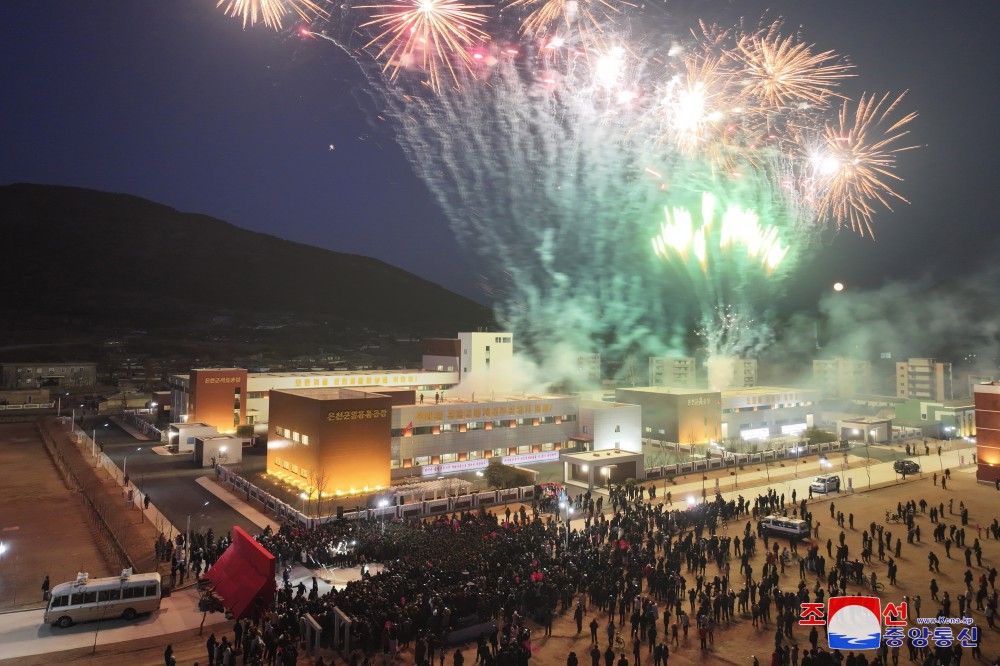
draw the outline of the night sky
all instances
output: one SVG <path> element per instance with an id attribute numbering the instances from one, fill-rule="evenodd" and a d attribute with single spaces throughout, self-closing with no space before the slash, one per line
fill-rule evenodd
<path id="1" fill-rule="evenodd" d="M 279 34 L 261 25 L 245 31 L 207 0 L 73 2 L 34 0 L 7 4 L 0 43 L 2 58 L 0 183 L 25 182 L 70 185 L 138 195 L 185 211 L 209 214 L 242 227 L 330 249 L 377 257 L 465 294 L 477 297 L 474 262 L 456 243 L 445 220 L 395 144 L 390 129 L 376 120 L 353 63 L 331 43 L 300 38 L 291 28 Z M 965 0 L 687 1 L 663 5 L 681 35 L 702 19 L 732 24 L 740 17 L 783 16 L 789 27 L 800 26 L 806 40 L 849 57 L 859 73 L 843 90 L 852 97 L 863 91 L 909 91 L 903 109 L 920 112 L 909 142 L 923 146 L 902 158 L 899 192 L 912 201 L 875 217 L 876 243 L 843 233 L 795 281 L 795 298 L 807 304 L 837 278 L 856 288 L 876 287 L 890 280 L 913 280 L 925 274 L 952 278 L 972 275 L 993 256 L 1000 167 L 996 113 L 1000 91 L 1000 56 L 995 44 L 1000 2 Z"/>

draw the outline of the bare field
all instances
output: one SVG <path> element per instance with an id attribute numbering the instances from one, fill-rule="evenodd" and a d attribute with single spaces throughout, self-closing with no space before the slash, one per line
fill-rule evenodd
<path id="1" fill-rule="evenodd" d="M 114 575 L 93 538 L 89 521 L 78 493 L 69 490 L 45 449 L 35 424 L 0 424 L 0 469 L 4 470 L 0 487 L 0 541 L 4 546 L 0 559 L 0 611 L 42 605 L 41 581 L 48 575 L 52 585 L 74 579 L 78 571 L 86 571 L 92 576 Z"/>

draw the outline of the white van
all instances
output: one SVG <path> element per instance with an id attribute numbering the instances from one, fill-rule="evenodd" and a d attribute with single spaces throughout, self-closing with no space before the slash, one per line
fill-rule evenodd
<path id="1" fill-rule="evenodd" d="M 840 492 L 840 478 L 835 475 L 823 475 L 818 477 L 811 483 L 810 488 L 812 492 L 825 494 L 831 492 Z"/>
<path id="2" fill-rule="evenodd" d="M 764 518 L 761 522 L 764 530 L 771 535 L 789 537 L 808 538 L 810 534 L 810 529 L 808 524 L 805 520 L 790 518 L 778 515 L 773 515 Z"/>

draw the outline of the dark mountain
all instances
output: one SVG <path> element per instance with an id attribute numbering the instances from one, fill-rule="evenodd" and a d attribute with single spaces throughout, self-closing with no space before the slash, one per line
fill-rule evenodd
<path id="1" fill-rule="evenodd" d="M 234 332 L 314 323 L 329 335 L 346 330 L 416 335 L 442 335 L 492 323 L 487 308 L 419 277 L 372 258 L 329 251 L 245 230 L 209 216 L 186 213 L 138 197 L 68 187 L 15 184 L 0 187 L 0 236 L 3 240 L 2 264 L 5 287 L 0 295 L 0 312 L 4 317 L 3 331 L 23 334 L 0 335 L 0 344 L 24 343 L 24 330 L 39 332 L 54 324 L 75 329 L 61 331 L 66 337 L 86 331 L 141 330 L 145 332 L 198 332 L 211 322 L 226 321 Z M 45 339 L 59 338 L 51 330 Z"/>

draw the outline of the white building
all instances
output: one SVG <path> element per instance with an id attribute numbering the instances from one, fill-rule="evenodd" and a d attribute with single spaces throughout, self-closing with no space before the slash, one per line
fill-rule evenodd
<path id="1" fill-rule="evenodd" d="M 513 390 L 513 337 L 511 332 L 463 332 L 458 334 L 459 345 L 461 353 L 460 357 L 461 377 L 463 381 L 471 376 L 480 392 L 505 393 Z"/>
<path id="2" fill-rule="evenodd" d="M 202 439 L 214 437 L 218 437 L 219 433 L 216 427 L 205 423 L 193 422 L 189 423 L 173 423 L 169 425 L 168 432 L 168 445 L 175 446 L 178 452 L 191 452 L 195 450 L 197 439 Z"/>
<path id="3" fill-rule="evenodd" d="M 579 405 L 579 431 L 582 439 L 591 438 L 586 450 L 596 451 L 612 449 L 637 453 L 642 453 L 642 428 L 641 409 L 639 405 L 588 400 L 580 400 Z"/>

